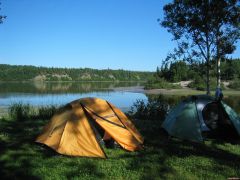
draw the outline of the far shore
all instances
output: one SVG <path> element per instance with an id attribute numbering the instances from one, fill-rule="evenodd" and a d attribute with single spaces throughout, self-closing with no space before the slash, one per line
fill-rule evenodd
<path id="1" fill-rule="evenodd" d="M 150 95 L 156 95 L 160 94 L 167 95 L 178 95 L 176 96 L 183 95 L 193 95 L 206 94 L 206 91 L 201 91 L 188 88 L 176 89 L 147 89 L 147 90 L 142 86 L 136 86 L 132 87 L 121 87 L 113 88 L 113 90 L 118 91 L 122 91 L 138 93 L 142 93 Z M 229 95 L 234 96 L 232 95 L 240 96 L 240 91 L 238 90 L 234 90 L 226 89 L 228 90 L 223 90 L 223 94 L 228 96 Z M 211 95 L 214 95 L 215 93 L 215 91 L 211 91 Z"/>

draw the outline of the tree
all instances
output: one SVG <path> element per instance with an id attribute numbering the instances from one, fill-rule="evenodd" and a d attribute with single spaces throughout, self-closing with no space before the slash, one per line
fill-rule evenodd
<path id="1" fill-rule="evenodd" d="M 188 78 L 188 73 L 189 69 L 187 64 L 183 61 L 178 61 L 176 62 L 171 64 L 169 70 L 171 75 L 170 80 L 170 81 L 175 82 L 187 80 L 189 77 Z"/>
<path id="2" fill-rule="evenodd" d="M 4 22 L 3 21 L 6 17 L 7 16 L 0 15 L 0 24 Z M 1 6 L 1 1 L 0 4 Z M 1 11 L 1 7 L 0 9 Z"/>
<path id="3" fill-rule="evenodd" d="M 0 15 L 0 23 L 4 22 L 2 21 L 7 17 L 5 16 L 4 16 Z"/>
<path id="4" fill-rule="evenodd" d="M 177 41 L 178 47 L 174 49 L 173 53 L 170 53 L 166 59 L 166 61 L 170 60 L 183 59 L 188 61 L 191 63 L 195 61 L 206 63 L 207 69 L 207 76 L 206 80 L 207 90 L 207 94 L 210 94 L 209 79 L 210 61 L 216 60 L 220 66 L 220 59 L 227 55 L 232 53 L 236 48 L 235 44 L 239 40 L 240 32 L 239 27 L 240 17 L 239 15 L 240 11 L 239 0 L 176 0 L 164 6 L 164 19 L 159 23 L 165 28 L 175 37 L 173 39 Z M 218 67 L 218 82 L 220 86 L 220 70 Z"/>

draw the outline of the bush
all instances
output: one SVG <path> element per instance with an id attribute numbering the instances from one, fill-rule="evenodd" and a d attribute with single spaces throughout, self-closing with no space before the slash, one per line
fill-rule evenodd
<path id="1" fill-rule="evenodd" d="M 45 106 L 35 107 L 28 105 L 30 104 L 15 103 L 17 104 L 12 104 L 9 108 L 8 112 L 10 117 L 15 120 L 22 121 L 22 120 L 35 119 L 49 119 L 61 108 L 53 106 Z"/>
<path id="2" fill-rule="evenodd" d="M 17 120 L 24 120 L 29 119 L 30 115 L 30 110 L 31 108 L 29 104 L 25 104 L 17 103 L 12 105 L 11 105 L 9 109 L 9 116 L 14 119 Z"/>
<path id="3" fill-rule="evenodd" d="M 50 106 L 42 106 L 38 108 L 38 112 L 37 117 L 39 119 L 49 119 L 56 113 L 59 108 L 56 107 L 52 105 Z"/>
<path id="4" fill-rule="evenodd" d="M 170 83 L 163 78 L 154 78 L 150 80 L 149 80 L 145 86 L 144 89 L 177 89 L 181 88 L 181 86 L 177 84 L 174 84 Z"/>
<path id="5" fill-rule="evenodd" d="M 206 83 L 204 78 L 203 80 L 203 78 L 199 76 L 195 76 L 194 80 L 187 86 L 190 88 L 192 88 L 197 90 L 204 91 L 206 90 Z M 217 85 L 217 79 L 212 77 L 210 77 L 210 90 L 214 90 L 215 92 Z M 221 88 L 224 89 L 225 89 L 224 84 L 221 83 Z"/>
<path id="6" fill-rule="evenodd" d="M 231 82 L 230 83 L 228 87 L 234 89 L 240 89 L 240 79 L 236 78 Z"/>
<path id="7" fill-rule="evenodd" d="M 133 105 L 130 110 L 129 115 L 138 120 L 159 120 L 163 121 L 165 118 L 165 117 L 169 110 L 169 104 L 165 102 L 161 101 L 161 98 L 157 98 L 153 99 L 149 99 L 149 101 L 147 102 L 142 101 L 144 100 L 137 100 Z"/>
<path id="8" fill-rule="evenodd" d="M 195 76 L 194 80 L 190 83 L 189 83 L 188 87 L 191 88 L 198 90 L 204 91 L 205 89 L 206 91 L 206 84 L 204 80 L 199 76 Z"/>

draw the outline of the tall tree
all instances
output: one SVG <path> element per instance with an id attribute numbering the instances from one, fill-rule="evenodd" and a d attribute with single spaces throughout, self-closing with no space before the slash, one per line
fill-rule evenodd
<path id="1" fill-rule="evenodd" d="M 215 60 L 220 64 L 220 59 L 229 54 L 233 53 L 236 48 L 235 44 L 239 40 L 240 34 L 239 26 L 240 24 L 240 11 L 239 0 L 174 0 L 173 2 L 164 6 L 164 19 L 159 23 L 164 27 L 175 37 L 173 39 L 177 41 L 178 47 L 174 49 L 173 53 L 170 53 L 166 59 L 166 61 L 170 60 L 183 59 L 190 62 L 197 61 L 204 63 L 206 62 L 207 70 L 207 76 L 206 80 L 207 90 L 207 94 L 210 94 L 209 77 L 210 61 Z M 220 81 L 220 71 L 218 71 L 218 84 Z"/>

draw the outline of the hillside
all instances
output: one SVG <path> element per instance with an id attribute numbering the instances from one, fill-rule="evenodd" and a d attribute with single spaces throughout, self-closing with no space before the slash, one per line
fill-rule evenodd
<path id="1" fill-rule="evenodd" d="M 115 70 L 107 69 L 101 70 L 86 68 L 53 68 L 43 67 L 14 65 L 0 64 L 0 81 L 146 81 L 153 76 L 153 72 L 130 71 L 124 70 Z"/>

